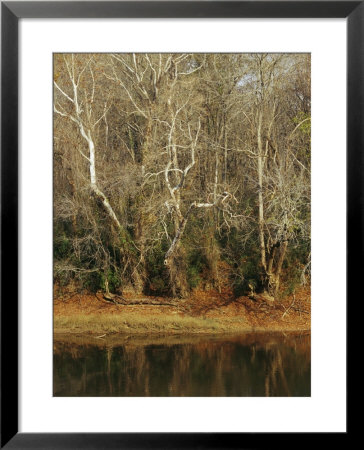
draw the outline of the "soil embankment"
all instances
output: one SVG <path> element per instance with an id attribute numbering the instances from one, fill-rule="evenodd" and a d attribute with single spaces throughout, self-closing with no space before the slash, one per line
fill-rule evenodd
<path id="1" fill-rule="evenodd" d="M 75 334 L 82 334 L 109 335 L 118 333 L 129 334 L 163 333 L 170 334 L 235 333 L 253 331 L 310 331 L 311 316 L 310 293 L 308 289 L 302 289 L 293 295 L 286 297 L 279 301 L 271 302 L 258 295 L 254 299 L 247 297 L 232 298 L 229 293 L 203 292 L 195 291 L 190 298 L 178 300 L 159 297 L 140 296 L 133 294 L 123 294 L 122 304 L 115 304 L 106 300 L 101 293 L 96 294 L 84 294 L 55 291 L 54 300 L 54 334 L 70 333 Z"/>

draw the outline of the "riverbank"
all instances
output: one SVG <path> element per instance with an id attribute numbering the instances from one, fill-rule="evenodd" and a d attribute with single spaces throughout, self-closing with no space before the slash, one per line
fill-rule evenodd
<path id="1" fill-rule="evenodd" d="M 123 294 L 123 304 L 115 304 L 106 300 L 101 293 L 93 294 L 84 294 L 55 291 L 54 300 L 54 334 L 90 334 L 98 336 L 118 334 L 199 334 L 234 333 L 257 331 L 309 331 L 311 320 L 310 294 L 308 289 L 301 289 L 292 296 L 288 296 L 279 301 L 271 302 L 259 296 L 252 298 L 246 297 L 232 298 L 229 293 L 206 292 L 196 291 L 187 299 L 180 300 L 157 297 L 139 296 L 133 293 Z"/>

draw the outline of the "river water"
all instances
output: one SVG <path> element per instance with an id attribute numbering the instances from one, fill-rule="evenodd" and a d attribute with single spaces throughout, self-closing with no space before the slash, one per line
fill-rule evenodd
<path id="1" fill-rule="evenodd" d="M 311 396 L 310 334 L 254 333 L 248 333 L 240 336 L 183 336 L 157 337 L 135 336 L 102 338 L 69 336 L 56 336 L 54 342 L 53 390 L 55 396 L 164 396 L 191 396 L 195 397 L 220 396 L 242 396 L 246 397 L 267 396 Z"/>

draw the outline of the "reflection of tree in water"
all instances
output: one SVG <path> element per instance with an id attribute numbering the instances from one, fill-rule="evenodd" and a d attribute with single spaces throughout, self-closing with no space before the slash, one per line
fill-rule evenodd
<path id="1" fill-rule="evenodd" d="M 291 396 L 290 392 L 285 375 L 282 362 L 282 358 L 280 350 L 276 346 L 272 348 L 273 347 L 266 346 L 268 347 L 266 351 L 267 357 L 267 361 L 265 379 L 265 396 L 273 396 L 278 395 L 278 382 L 277 377 L 280 377 L 280 381 L 279 386 L 281 386 L 285 392 L 286 396 Z"/>
<path id="2" fill-rule="evenodd" d="M 117 356 L 124 369 L 120 372 L 114 370 L 114 378 L 117 379 L 119 391 L 122 387 L 124 382 L 126 395 L 135 395 L 134 392 L 140 392 L 140 395 L 147 396 L 150 394 L 148 389 L 149 385 L 149 363 L 146 359 L 145 351 L 144 347 L 127 346 L 117 349 Z"/>
<path id="3" fill-rule="evenodd" d="M 113 347 L 107 347 L 106 351 L 107 357 L 107 374 L 109 389 L 110 396 L 113 396 L 113 388 L 111 378 L 111 361 L 113 349 Z"/>
<path id="4" fill-rule="evenodd" d="M 171 380 L 168 384 L 169 395 L 174 396 L 178 395 L 183 396 L 188 395 L 186 391 L 187 385 L 187 381 L 189 376 L 190 370 L 190 357 L 189 359 L 190 351 L 190 345 L 182 346 L 181 351 L 176 353 L 175 362 L 173 368 Z"/>
<path id="5" fill-rule="evenodd" d="M 58 343 L 54 356 L 54 394 L 61 396 L 306 396 L 310 395 L 310 336 L 299 338 L 265 337 L 260 340 L 247 341 L 241 338 L 198 341 L 197 343 L 140 345 L 128 344 L 115 346 L 108 344 L 101 346 L 66 344 Z"/>

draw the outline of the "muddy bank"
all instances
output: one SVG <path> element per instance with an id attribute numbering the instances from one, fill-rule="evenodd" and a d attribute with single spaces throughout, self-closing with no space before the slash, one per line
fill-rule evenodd
<path id="1" fill-rule="evenodd" d="M 254 299 L 247 297 L 232 298 L 227 295 L 210 292 L 194 292 L 189 299 L 177 300 L 164 298 L 129 295 L 124 296 L 123 304 L 114 304 L 104 299 L 101 293 L 96 294 L 84 294 L 72 293 L 54 296 L 54 334 L 61 334 L 68 333 L 75 334 L 109 335 L 116 334 L 153 334 L 157 333 L 176 334 L 199 334 L 236 333 L 254 331 L 310 331 L 311 313 L 309 292 L 302 290 L 279 301 L 270 302 L 257 295 Z"/>

